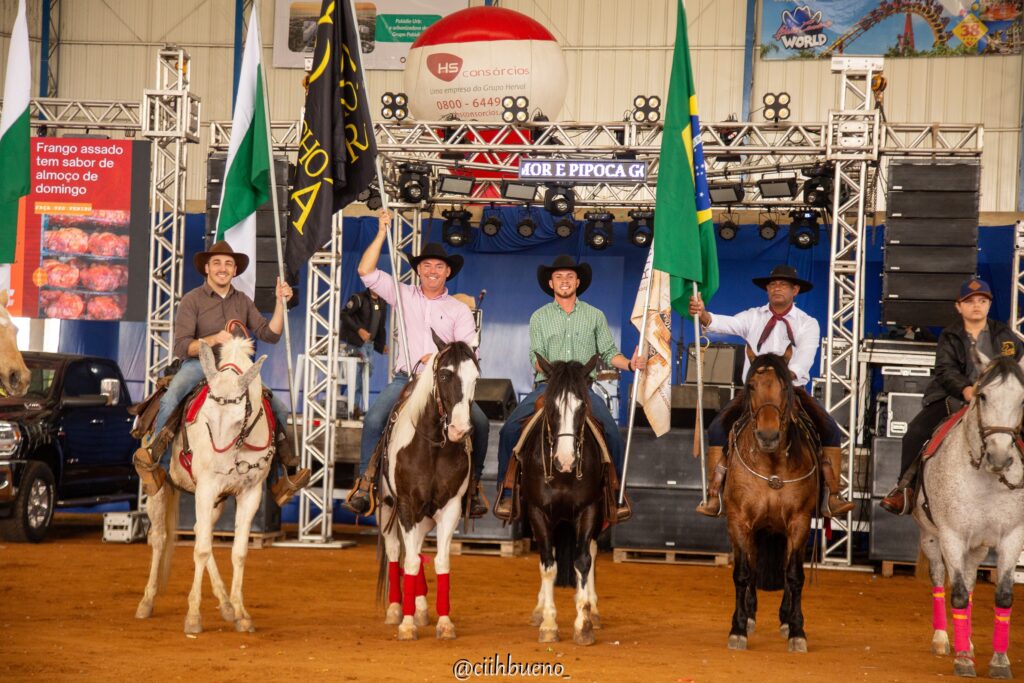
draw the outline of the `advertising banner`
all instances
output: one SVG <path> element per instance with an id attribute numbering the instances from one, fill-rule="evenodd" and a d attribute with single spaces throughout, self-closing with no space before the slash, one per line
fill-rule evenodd
<path id="1" fill-rule="evenodd" d="M 1024 25 L 1022 21 L 1022 0 L 762 0 L 760 45 L 762 59 L 778 60 L 829 57 L 836 55 L 933 56 L 995 54 L 1019 54 L 1024 40 Z"/>

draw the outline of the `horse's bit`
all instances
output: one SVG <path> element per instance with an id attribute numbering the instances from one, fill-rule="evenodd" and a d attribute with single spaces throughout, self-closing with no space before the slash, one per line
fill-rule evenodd
<path id="1" fill-rule="evenodd" d="M 1021 450 L 1020 434 L 1021 426 L 1013 427 L 998 426 L 986 427 L 983 421 L 980 403 L 974 408 L 977 415 L 978 429 L 981 446 L 977 460 L 975 460 L 969 441 L 966 446 L 970 463 L 975 470 L 979 470 L 987 454 L 986 440 L 990 435 L 1002 433 L 1010 435 L 1014 446 L 1024 466 L 1024 454 Z M 1021 480 L 1015 484 L 1009 483 L 1004 474 L 1000 474 L 999 481 L 1011 490 L 1024 489 L 1024 473 L 1022 473 Z"/>

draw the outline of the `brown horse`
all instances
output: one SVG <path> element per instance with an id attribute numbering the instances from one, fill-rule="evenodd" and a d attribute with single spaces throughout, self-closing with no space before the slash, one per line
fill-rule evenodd
<path id="1" fill-rule="evenodd" d="M 17 330 L 7 311 L 8 295 L 7 290 L 0 290 L 0 397 L 9 396 L 13 397 L 24 396 L 28 389 L 31 375 L 17 346 Z"/>
<path id="2" fill-rule="evenodd" d="M 757 606 L 757 590 L 784 590 L 779 615 L 782 635 L 788 638 L 789 652 L 807 652 L 801 603 L 805 547 L 818 498 L 819 484 L 816 426 L 799 407 L 801 403 L 795 392 L 788 367 L 791 348 L 784 356 L 769 354 L 759 356 L 752 362 L 742 396 L 742 414 L 730 430 L 729 473 L 723 493 L 729 534 L 734 552 L 734 580 L 736 603 L 728 644 L 729 649 L 746 649 L 748 636 L 753 630 Z"/>

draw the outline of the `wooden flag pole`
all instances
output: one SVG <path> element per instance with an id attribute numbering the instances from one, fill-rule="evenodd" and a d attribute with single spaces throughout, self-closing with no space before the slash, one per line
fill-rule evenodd
<path id="1" fill-rule="evenodd" d="M 406 367 L 409 377 L 413 377 L 413 366 L 410 359 L 406 328 L 404 324 L 404 313 L 399 278 L 399 259 L 392 233 L 393 221 L 388 227 L 386 233 L 389 253 L 392 266 L 392 275 L 395 285 L 396 296 L 395 305 L 396 321 L 399 332 Z M 382 209 L 388 212 L 388 201 L 383 180 L 382 164 L 379 155 L 375 160 L 376 171 L 379 191 L 382 203 Z"/>
<path id="2" fill-rule="evenodd" d="M 704 428 L 703 423 L 703 381 L 700 319 L 699 315 L 694 317 L 697 388 L 695 435 L 695 444 L 699 451 L 702 492 L 702 501 L 707 504 L 707 479 L 705 459 L 706 459 L 703 435 Z M 693 297 L 700 297 L 697 284 L 693 281 Z"/>
<path id="3" fill-rule="evenodd" d="M 630 451 L 631 447 L 639 387 L 645 370 L 637 369 L 634 373 L 634 380 L 632 385 L 628 416 L 627 435 L 625 446 L 624 459 L 618 501 L 620 507 L 624 502 L 624 496 Z M 640 357 L 646 357 L 647 348 L 646 334 L 650 309 L 651 294 L 653 279 L 653 259 L 649 259 L 652 268 L 647 272 L 646 291 L 644 297 L 643 318 L 640 330 L 640 348 L 639 353 Z M 653 239 L 650 248 L 653 254 Z"/>

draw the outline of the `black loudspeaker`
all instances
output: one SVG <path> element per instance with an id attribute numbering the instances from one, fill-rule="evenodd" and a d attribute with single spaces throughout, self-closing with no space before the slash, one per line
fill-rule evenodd
<path id="1" fill-rule="evenodd" d="M 512 411 L 518 405 L 512 383 L 509 379 L 488 379 L 482 378 L 477 380 L 473 399 L 489 419 L 496 420 L 505 420 Z"/>
<path id="2" fill-rule="evenodd" d="M 912 515 L 899 516 L 891 514 L 880 507 L 877 500 L 871 500 L 871 529 L 869 547 L 869 558 L 873 561 L 889 560 L 903 562 L 915 562 L 918 554 L 920 531 Z"/>
<path id="3" fill-rule="evenodd" d="M 896 218 L 967 218 L 977 218 L 979 209 L 978 203 L 979 199 L 977 191 L 961 192 L 930 192 L 926 191 L 904 192 L 889 191 L 887 202 L 887 215 Z"/>
<path id="4" fill-rule="evenodd" d="M 825 391 L 826 381 L 824 377 L 821 377 L 812 379 L 812 396 L 820 402 L 824 408 L 825 403 Z M 846 403 L 832 414 L 833 419 L 839 424 L 844 426 L 848 424 L 849 420 L 849 404 Z M 844 397 L 849 393 L 839 382 L 835 381 L 831 384 L 834 397 L 834 401 L 841 397 Z"/>
<path id="5" fill-rule="evenodd" d="M 263 481 L 263 493 L 260 505 L 252 522 L 251 531 L 260 533 L 280 530 L 281 521 L 280 508 L 269 491 L 269 482 Z M 195 514 L 195 502 L 193 494 L 183 491 L 180 496 L 178 530 L 183 531 L 193 531 L 196 519 Z M 236 502 L 234 497 L 230 496 L 224 501 L 224 508 L 214 528 L 217 532 L 230 532 L 234 530 Z"/>
<path id="6" fill-rule="evenodd" d="M 885 221 L 885 245 L 977 246 L 977 218 L 956 219 L 914 218 L 890 218 Z"/>
<path id="7" fill-rule="evenodd" d="M 874 497 L 884 497 L 894 488 L 899 479 L 901 467 L 902 438 L 875 437 L 872 441 L 872 481 L 871 492 Z"/>
<path id="8" fill-rule="evenodd" d="M 885 247 L 884 262 L 884 271 L 889 272 L 942 273 L 975 273 L 977 258 L 977 250 L 975 246 L 959 247 L 945 247 L 889 245 Z"/>
<path id="9" fill-rule="evenodd" d="M 901 393 L 924 394 L 926 388 L 932 379 L 932 369 L 927 367 L 905 366 L 882 366 L 880 370 L 883 382 L 883 391 L 887 393 Z"/>
<path id="10" fill-rule="evenodd" d="M 931 273 L 903 272 L 891 272 L 886 274 L 883 284 L 883 299 L 907 299 L 948 302 L 955 301 L 958 295 L 960 285 L 972 276 L 973 272 Z"/>
<path id="11" fill-rule="evenodd" d="M 728 552 L 731 546 L 727 531 L 725 517 L 712 518 L 696 513 L 695 508 L 701 501 L 701 491 L 657 488 L 638 488 L 628 487 L 627 492 L 632 502 L 633 516 L 630 520 L 612 527 L 611 542 L 615 548 L 641 548 L 674 549 L 713 552 Z"/>
<path id="12" fill-rule="evenodd" d="M 652 487 L 699 490 L 701 486 L 700 459 L 692 457 L 694 429 L 673 429 L 661 437 L 656 437 L 649 428 L 634 427 L 633 437 L 627 474 L 629 487 Z"/>
<path id="13" fill-rule="evenodd" d="M 744 381 L 742 374 L 745 359 L 743 345 L 720 343 L 712 343 L 703 350 L 703 381 L 708 384 L 732 385 L 741 385 Z M 689 344 L 685 383 L 695 384 L 697 380 L 696 353 L 694 344 Z"/>
<path id="14" fill-rule="evenodd" d="M 889 187 L 890 191 L 968 192 L 974 192 L 978 190 L 980 182 L 980 165 L 976 163 L 937 163 L 933 162 L 917 163 L 898 161 L 891 165 Z"/>
<path id="15" fill-rule="evenodd" d="M 951 300 L 941 301 L 898 300 L 883 300 L 881 310 L 883 324 L 893 326 L 934 327 L 946 327 L 960 318 Z"/>

